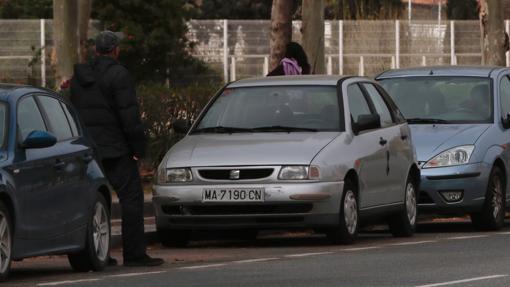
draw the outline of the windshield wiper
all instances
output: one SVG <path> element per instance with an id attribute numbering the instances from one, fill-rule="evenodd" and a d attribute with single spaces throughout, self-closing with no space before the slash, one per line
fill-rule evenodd
<path id="1" fill-rule="evenodd" d="M 311 128 L 296 127 L 284 126 L 276 125 L 274 126 L 269 126 L 257 127 L 252 129 L 253 131 L 264 132 L 316 132 L 319 130 Z"/>
<path id="2" fill-rule="evenodd" d="M 442 119 L 426 118 L 411 118 L 407 119 L 408 124 L 409 123 L 422 124 L 445 124 L 449 122 L 447 121 Z"/>
<path id="3" fill-rule="evenodd" d="M 247 128 L 229 127 L 219 126 L 215 126 L 213 127 L 209 127 L 197 129 L 192 132 L 193 134 L 196 133 L 241 133 L 252 132 L 252 129 Z"/>

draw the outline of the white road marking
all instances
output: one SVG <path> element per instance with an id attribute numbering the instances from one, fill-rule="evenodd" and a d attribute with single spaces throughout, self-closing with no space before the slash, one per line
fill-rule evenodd
<path id="1" fill-rule="evenodd" d="M 190 270 L 197 269 L 208 268 L 215 267 L 219 267 L 227 265 L 226 263 L 220 263 L 216 264 L 200 265 L 192 266 L 182 267 L 178 269 L 186 269 Z"/>
<path id="2" fill-rule="evenodd" d="M 369 247 L 364 247 L 350 248 L 340 249 L 340 251 L 357 251 L 368 250 L 381 248 L 378 246 L 371 246 Z"/>
<path id="3" fill-rule="evenodd" d="M 415 245 L 429 243 L 434 243 L 438 241 L 432 240 L 426 240 L 424 241 L 419 241 L 407 242 L 397 243 L 389 244 L 387 245 L 394 246 L 402 246 Z"/>
<path id="4" fill-rule="evenodd" d="M 510 231 L 506 231 L 508 232 L 501 232 L 493 233 L 491 234 L 502 235 L 510 235 Z"/>
<path id="5" fill-rule="evenodd" d="M 441 286 L 458 284 L 470 282 L 475 281 L 485 280 L 499 278 L 503 277 L 507 277 L 509 275 L 490 275 L 492 276 L 487 276 L 471 278 L 467 279 L 452 281 L 437 283 L 433 284 L 421 285 L 415 286 L 418 287 L 432 287 Z"/>
<path id="6" fill-rule="evenodd" d="M 487 235 L 475 235 L 471 236 L 463 236 L 453 237 L 445 238 L 448 240 L 461 240 L 468 239 L 481 238 L 490 237 Z"/>
<path id="7" fill-rule="evenodd" d="M 88 282 L 93 282 L 101 280 L 99 279 L 81 279 L 77 280 L 61 281 L 54 282 L 40 283 L 35 286 L 55 286 L 67 284 L 79 283 Z"/>
<path id="8" fill-rule="evenodd" d="M 314 253 L 306 253 L 294 254 L 286 255 L 283 257 L 291 258 L 304 257 L 311 256 L 322 255 L 333 254 L 333 252 L 316 252 Z"/>
<path id="9" fill-rule="evenodd" d="M 155 274 L 165 273 L 168 271 L 151 271 L 153 272 L 148 272 L 130 273 L 119 274 L 106 276 L 104 277 L 130 277 L 139 276 Z"/>
<path id="10" fill-rule="evenodd" d="M 233 263 L 237 264 L 250 263 L 262 262 L 276 260 L 280 259 L 278 258 L 256 258 L 258 259 L 253 259 L 241 260 L 230 262 Z"/>

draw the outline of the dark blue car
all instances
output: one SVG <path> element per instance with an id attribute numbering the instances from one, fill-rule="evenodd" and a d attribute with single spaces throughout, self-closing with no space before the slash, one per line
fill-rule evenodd
<path id="1" fill-rule="evenodd" d="M 109 257 L 110 233 L 110 190 L 106 179 L 95 157 L 91 143 L 84 135 L 82 127 L 74 110 L 62 97 L 48 90 L 38 89 L 26 86 L 0 85 L 0 280 L 5 280 L 9 273 L 11 261 L 34 256 L 54 254 L 67 254 L 71 265 L 75 271 L 102 270 L 106 265 Z"/>

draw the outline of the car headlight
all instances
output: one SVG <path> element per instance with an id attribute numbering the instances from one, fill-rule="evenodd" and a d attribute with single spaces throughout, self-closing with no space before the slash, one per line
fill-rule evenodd
<path id="1" fill-rule="evenodd" d="M 320 171 L 319 167 L 315 166 L 285 166 L 281 168 L 279 175 L 279 179 L 284 180 L 312 180 L 320 178 Z"/>
<path id="2" fill-rule="evenodd" d="M 439 154 L 427 162 L 422 168 L 430 168 L 451 166 L 467 164 L 469 161 L 471 156 L 474 149 L 474 145 L 467 145 L 463 146 L 459 146 L 445 151 Z"/>
<path id="3" fill-rule="evenodd" d="M 168 169 L 165 167 L 160 167 L 158 170 L 158 184 L 174 183 L 191 182 L 193 179 L 192 173 L 190 168 L 172 168 Z"/>

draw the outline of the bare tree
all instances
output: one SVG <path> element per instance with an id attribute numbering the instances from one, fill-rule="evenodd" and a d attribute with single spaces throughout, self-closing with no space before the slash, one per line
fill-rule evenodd
<path id="1" fill-rule="evenodd" d="M 80 49 L 79 51 L 80 55 L 80 62 L 84 63 L 87 58 L 87 48 L 88 32 L 90 16 L 92 5 L 92 0 L 78 0 L 78 30 Z"/>
<path id="2" fill-rule="evenodd" d="M 505 55 L 505 36 L 503 15 L 503 11 L 501 3 L 501 0 L 480 0 L 480 12 L 479 12 L 481 32 L 482 60 L 482 64 L 487 65 L 494 65 L 503 66 L 506 64 Z"/>
<path id="3" fill-rule="evenodd" d="M 73 73 L 73 65 L 78 62 L 78 31 L 77 27 L 78 21 L 78 6 L 76 1 L 60 0 L 54 0 L 53 5 L 53 32 L 55 52 L 56 78 L 56 85 L 59 86 L 63 82 L 71 78 Z"/>
<path id="4" fill-rule="evenodd" d="M 286 45 L 292 40 L 292 20 L 293 0 L 273 0 L 271 14 L 271 27 L 270 50 L 270 70 L 274 69 L 279 64 L 280 60 L 284 57 Z"/>
<path id="5" fill-rule="evenodd" d="M 309 59 L 312 74 L 325 74 L 324 51 L 324 0 L 303 0 L 302 9 L 302 32 L 303 36 L 302 40 L 304 49 Z"/>

